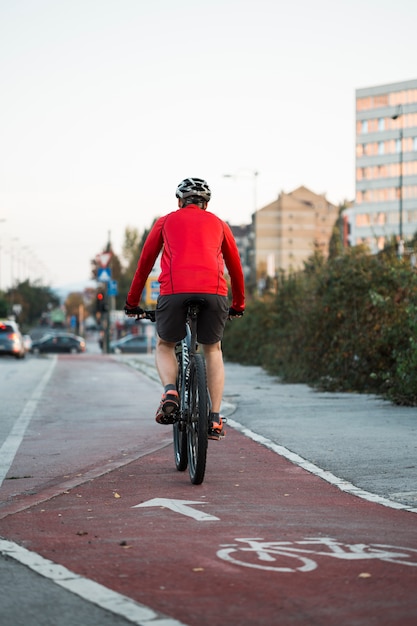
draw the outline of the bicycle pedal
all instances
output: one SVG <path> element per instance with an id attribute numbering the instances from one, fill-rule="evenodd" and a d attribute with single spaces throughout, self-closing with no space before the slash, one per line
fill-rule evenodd
<path id="1" fill-rule="evenodd" d="M 175 413 L 171 413 L 169 414 L 158 414 L 156 418 L 157 423 L 161 424 L 162 425 L 171 425 L 177 422 L 178 420 L 178 415 Z"/>

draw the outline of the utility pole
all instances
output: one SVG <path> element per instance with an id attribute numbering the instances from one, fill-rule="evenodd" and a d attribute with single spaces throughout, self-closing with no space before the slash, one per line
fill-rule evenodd
<path id="1" fill-rule="evenodd" d="M 398 112 L 390 118 L 394 120 L 400 119 L 399 140 L 399 209 L 399 234 L 398 257 L 402 258 L 404 251 L 403 224 L 403 108 L 401 104 L 398 107 Z"/>

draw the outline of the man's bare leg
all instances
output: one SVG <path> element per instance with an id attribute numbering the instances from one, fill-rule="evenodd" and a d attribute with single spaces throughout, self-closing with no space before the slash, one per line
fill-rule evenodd
<path id="1" fill-rule="evenodd" d="M 207 382 L 210 395 L 213 413 L 219 413 L 223 395 L 225 377 L 224 368 L 223 356 L 221 348 L 221 342 L 214 344 L 206 344 L 202 346 L 204 351 L 207 374 Z"/>
<path id="2" fill-rule="evenodd" d="M 175 354 L 175 343 L 167 342 L 158 337 L 156 346 L 155 359 L 157 370 L 164 388 L 169 384 L 176 385 L 177 373 L 177 360 Z"/>

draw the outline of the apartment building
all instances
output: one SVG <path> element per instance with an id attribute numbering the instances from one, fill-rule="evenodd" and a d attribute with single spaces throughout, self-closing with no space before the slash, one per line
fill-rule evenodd
<path id="1" fill-rule="evenodd" d="M 417 80 L 401 82 L 359 89 L 356 90 L 356 194 L 354 206 L 343 213 L 345 224 L 345 241 L 347 245 L 367 244 L 372 252 L 376 252 L 395 237 L 401 250 L 404 242 L 417 232 Z"/>
<path id="2" fill-rule="evenodd" d="M 252 279 L 253 272 L 254 238 L 253 220 L 251 224 L 241 225 L 231 225 L 229 224 L 235 239 L 239 252 L 243 271 L 246 283 L 249 283 Z"/>
<path id="3" fill-rule="evenodd" d="M 327 257 L 329 243 L 333 228 L 338 217 L 338 207 L 330 203 L 324 195 L 318 195 L 305 187 L 301 186 L 290 193 L 280 193 L 277 200 L 257 211 L 254 217 L 254 225 L 255 235 L 254 239 L 255 251 L 256 278 L 257 282 L 273 277 L 281 270 L 288 272 L 303 269 L 303 264 L 314 251 L 317 246 L 323 253 Z"/>

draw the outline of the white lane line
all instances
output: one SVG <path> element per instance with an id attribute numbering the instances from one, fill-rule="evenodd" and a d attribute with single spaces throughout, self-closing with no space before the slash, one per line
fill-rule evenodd
<path id="1" fill-rule="evenodd" d="M 13 559 L 27 566 L 32 570 L 72 593 L 105 610 L 122 617 L 139 626 L 186 626 L 185 624 L 174 619 L 165 616 L 139 603 L 100 584 L 76 574 L 68 569 L 49 560 L 10 541 L 0 539 L 0 553 Z"/>
<path id="2" fill-rule="evenodd" d="M 13 427 L 10 433 L 0 449 L 0 486 L 1 486 L 11 466 L 17 451 L 21 443 L 27 428 L 41 398 L 44 390 L 51 376 L 58 358 L 54 356 L 49 367 L 28 401 L 20 415 L 15 422 Z"/>
<path id="3" fill-rule="evenodd" d="M 401 503 L 395 502 L 357 487 L 351 483 L 334 475 L 331 472 L 324 470 L 295 453 L 292 452 L 283 446 L 276 444 L 269 439 L 252 431 L 228 416 L 227 421 L 229 425 L 239 431 L 246 436 L 268 448 L 309 472 L 334 485 L 341 490 L 371 502 L 395 509 L 406 510 L 413 513 L 417 513 L 417 508 L 410 507 Z"/>

